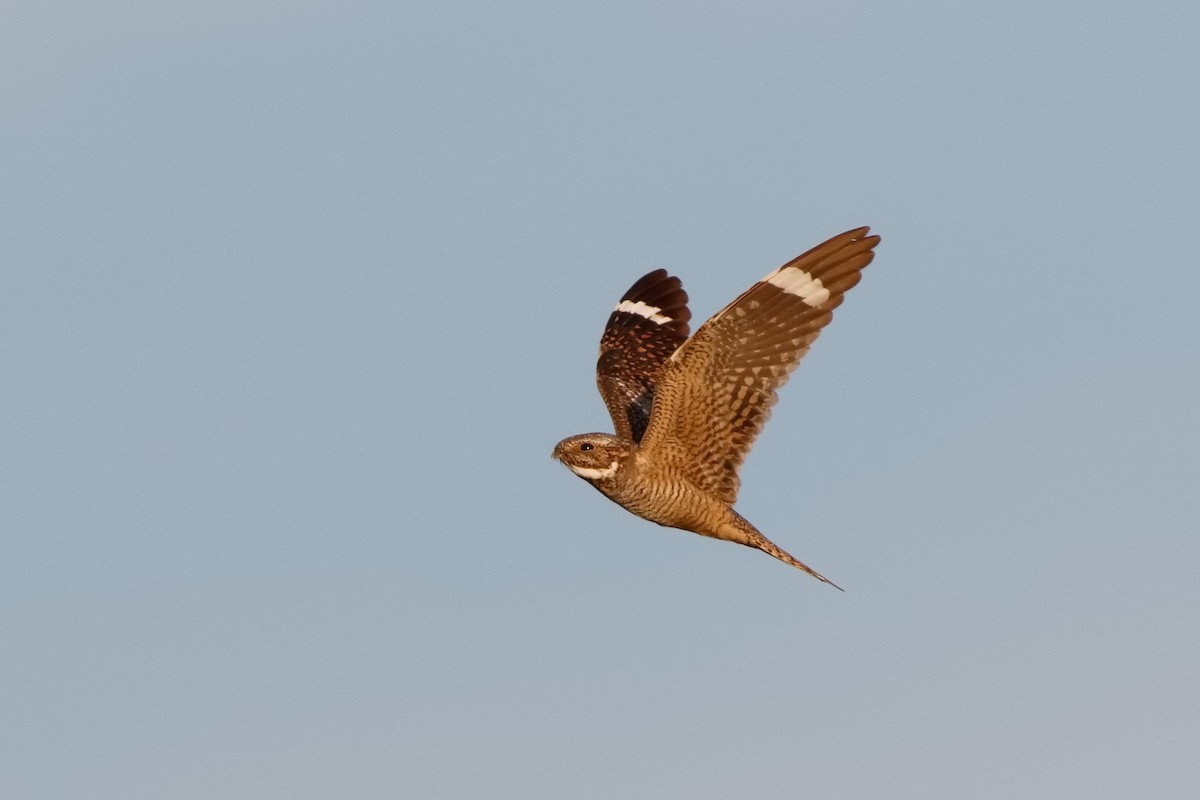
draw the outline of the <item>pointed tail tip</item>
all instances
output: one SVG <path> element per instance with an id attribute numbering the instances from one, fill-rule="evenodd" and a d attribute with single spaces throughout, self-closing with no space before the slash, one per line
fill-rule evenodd
<path id="1" fill-rule="evenodd" d="M 776 557 L 788 564 L 797 568 L 824 583 L 831 586 L 839 591 L 846 593 L 843 588 L 817 571 L 797 559 L 788 555 L 787 558 Z"/>
<path id="2" fill-rule="evenodd" d="M 817 571 L 797 560 L 794 559 L 788 563 L 795 566 L 813 577 L 831 586 L 841 592 L 845 593 L 844 589 Z"/>
<path id="3" fill-rule="evenodd" d="M 820 573 L 803 563 L 793 558 L 789 561 L 781 559 L 806 573 L 824 583 L 831 586 L 841 592 L 845 593 L 845 590 L 840 586 Z"/>
<path id="4" fill-rule="evenodd" d="M 790 554 L 768 539 L 743 518 L 733 512 L 736 523 L 726 536 L 717 536 L 748 546 L 756 548 L 789 565 L 798 569 L 844 593 L 844 589 Z"/>

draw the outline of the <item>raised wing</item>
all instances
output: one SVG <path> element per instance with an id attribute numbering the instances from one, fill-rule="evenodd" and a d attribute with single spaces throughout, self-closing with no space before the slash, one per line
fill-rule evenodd
<path id="1" fill-rule="evenodd" d="M 653 401 L 655 384 L 663 364 L 688 337 L 691 314 L 687 306 L 688 298 L 679 279 L 660 269 L 649 273 L 634 283 L 621 299 L 610 316 L 600 342 L 600 353 L 597 365 L 597 385 L 612 418 L 617 435 L 638 442 L 646 430 Z"/>
<path id="2" fill-rule="evenodd" d="M 844 293 L 859 282 L 862 270 L 871 262 L 880 237 L 869 235 L 865 226 L 836 236 L 772 272 L 701 326 L 694 336 L 675 352 L 658 379 L 650 422 L 641 446 L 650 456 L 683 472 L 695 484 L 726 502 L 734 503 L 740 484 L 738 469 L 770 414 L 776 395 L 843 300 Z"/>

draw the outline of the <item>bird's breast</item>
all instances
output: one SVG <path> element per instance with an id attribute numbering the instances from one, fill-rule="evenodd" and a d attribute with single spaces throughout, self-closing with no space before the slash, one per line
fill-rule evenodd
<path id="1" fill-rule="evenodd" d="M 597 483 L 597 487 L 611 499 L 636 515 L 661 525 L 702 532 L 723 515 L 726 505 L 706 494 L 682 477 L 636 462 L 623 469 L 608 486 Z"/>

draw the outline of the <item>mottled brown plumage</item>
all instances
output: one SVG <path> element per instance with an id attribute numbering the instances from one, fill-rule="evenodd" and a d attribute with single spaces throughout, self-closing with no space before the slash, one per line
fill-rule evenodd
<path id="1" fill-rule="evenodd" d="M 678 277 L 669 276 L 665 270 L 659 269 L 645 275 L 627 291 L 611 314 L 601 339 L 597 371 L 597 385 L 613 420 L 617 435 L 637 442 L 641 440 L 649 421 L 653 398 L 653 382 L 662 365 L 688 337 L 691 314 L 687 306 L 688 298 Z"/>
<path id="2" fill-rule="evenodd" d="M 740 486 L 738 470 L 767 419 L 783 385 L 873 257 L 879 238 L 862 227 L 837 236 L 778 268 L 711 318 L 689 340 L 687 298 L 678 280 L 659 269 L 635 283 L 614 310 L 602 339 L 596 380 L 614 421 L 616 435 L 595 433 L 570 437 L 557 444 L 552 455 L 619 505 L 653 522 L 755 547 L 830 584 L 827 579 L 772 543 L 732 508 Z"/>

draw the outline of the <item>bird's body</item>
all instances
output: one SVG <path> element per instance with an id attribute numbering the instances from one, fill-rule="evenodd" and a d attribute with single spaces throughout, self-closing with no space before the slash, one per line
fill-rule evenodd
<path id="1" fill-rule="evenodd" d="M 657 269 L 634 284 L 614 309 L 601 341 L 596 380 L 614 421 L 616 434 L 593 433 L 567 437 L 556 446 L 552 456 L 630 512 L 656 523 L 755 547 L 826 582 L 833 583 L 775 545 L 733 509 L 739 485 L 738 469 L 769 415 L 781 387 L 872 258 L 878 239 L 862 227 L 834 238 L 777 269 L 717 314 L 688 339 L 687 297 L 678 280 Z"/>

